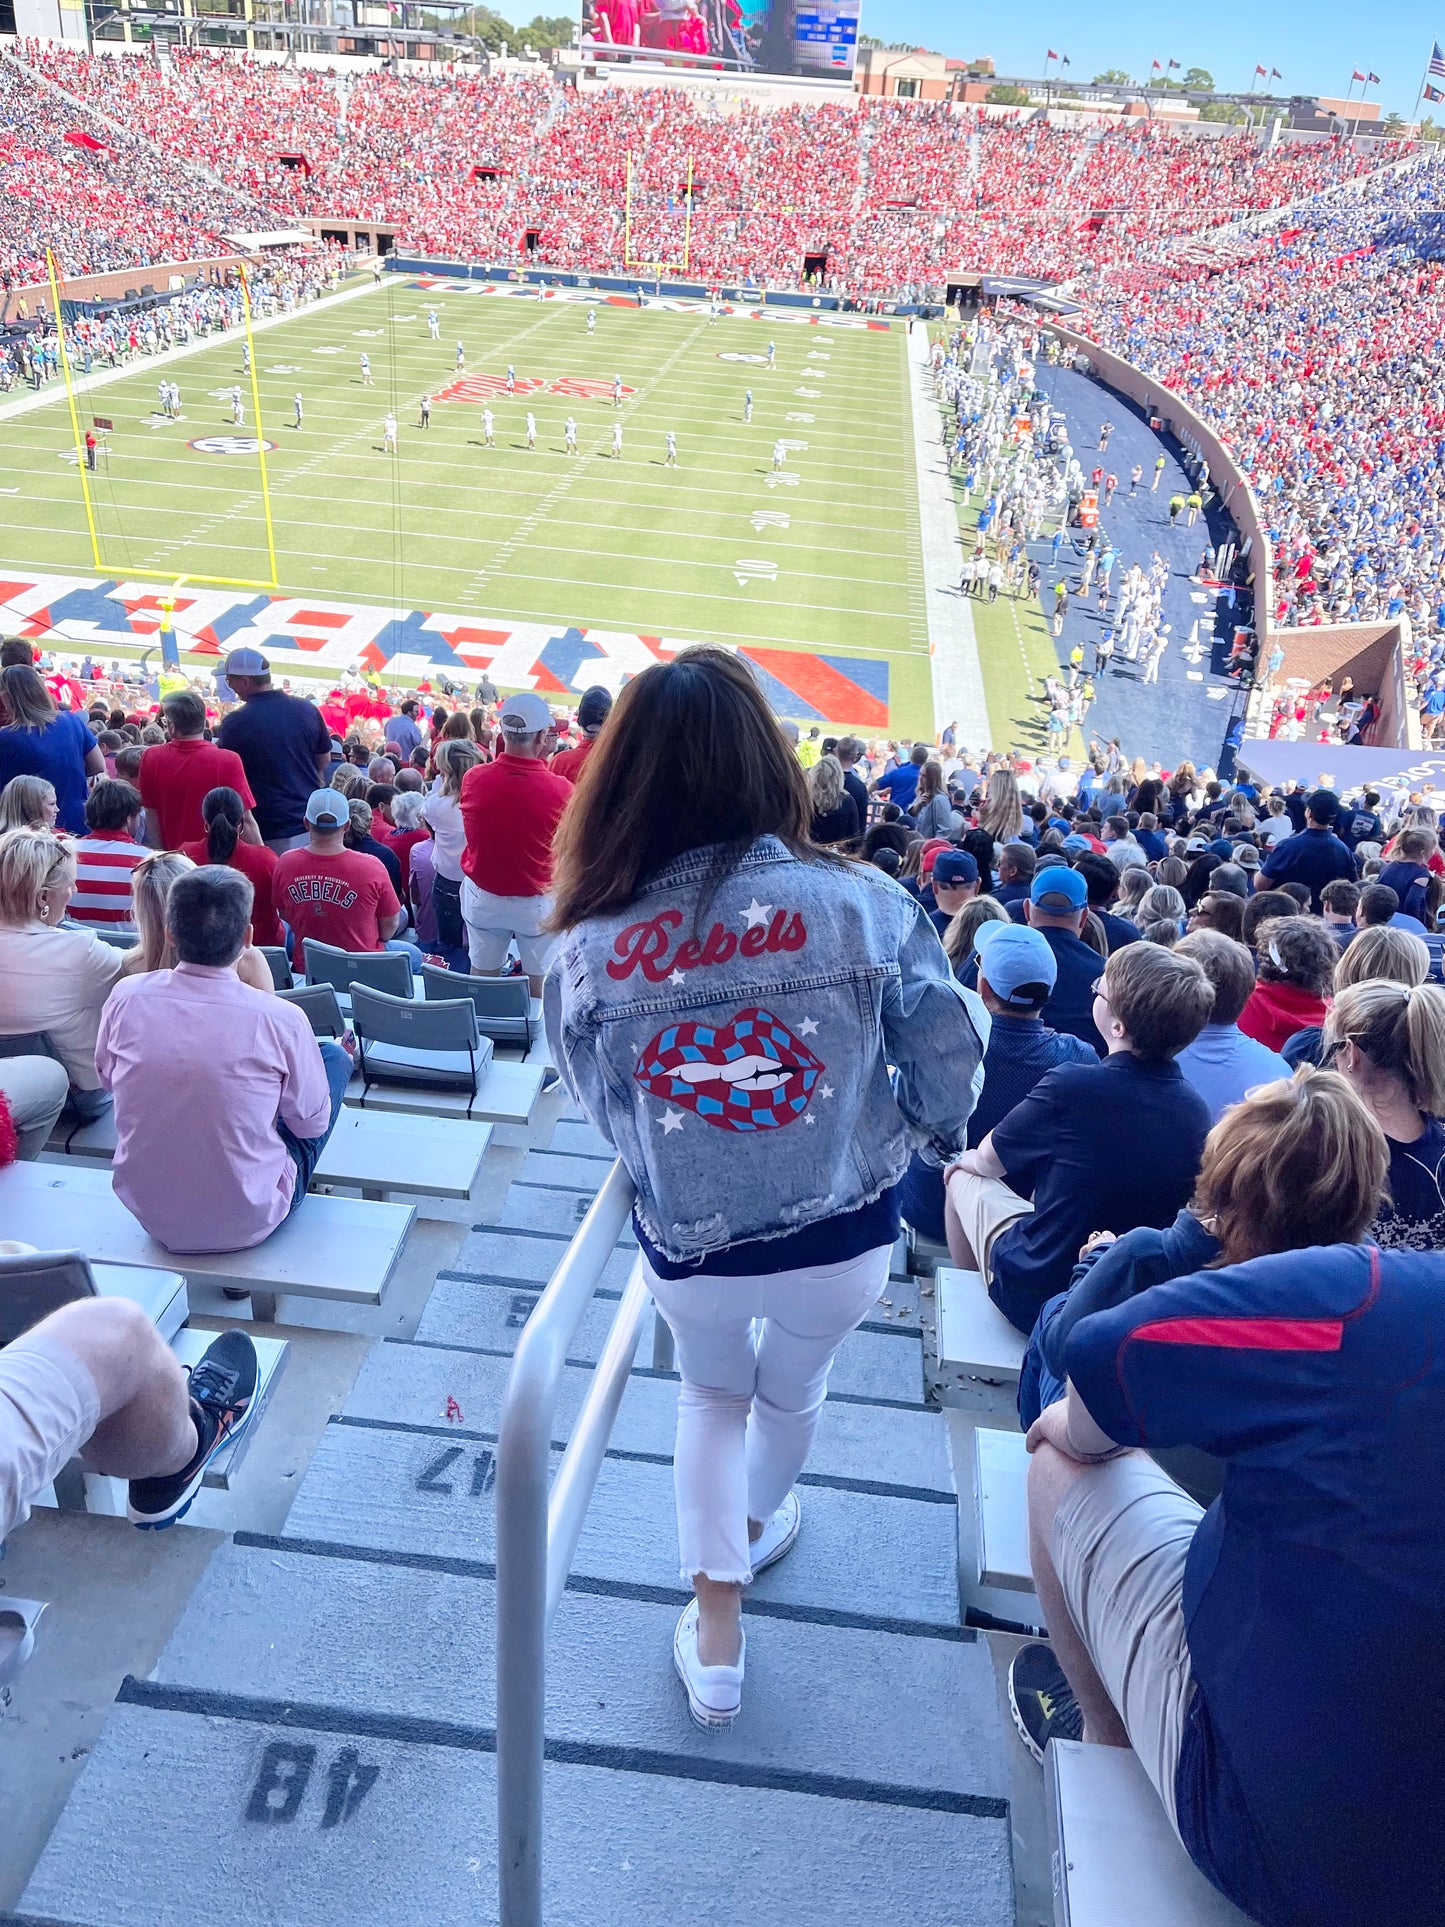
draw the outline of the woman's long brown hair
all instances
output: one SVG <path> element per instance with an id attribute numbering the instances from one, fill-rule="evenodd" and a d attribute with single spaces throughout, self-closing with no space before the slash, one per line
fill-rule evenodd
<path id="1" fill-rule="evenodd" d="M 829 861 L 808 843 L 812 812 L 804 772 L 743 660 L 715 647 L 697 646 L 650 668 L 624 687 L 584 766 L 555 838 L 552 929 L 565 930 L 630 904 L 645 881 L 673 859 L 694 849 L 716 845 L 717 852 L 700 893 L 698 913 L 735 863 L 760 835 L 775 834 L 800 859 Z"/>

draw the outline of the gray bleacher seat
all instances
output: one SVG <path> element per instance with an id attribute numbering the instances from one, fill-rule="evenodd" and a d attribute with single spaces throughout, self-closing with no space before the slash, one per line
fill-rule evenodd
<path id="1" fill-rule="evenodd" d="M 1247 1917 L 1213 1887 L 1193 1865 L 1169 1823 L 1160 1800 L 1133 1750 L 1053 1740 L 1045 1750 L 1045 1777 L 1053 1851 L 1054 1914 L 1056 1927 L 1248 1927 Z"/>
<path id="2" fill-rule="evenodd" d="M 980 1425 L 974 1431 L 974 1494 L 977 1528 L 977 1563 L 979 1584 L 1014 1591 L 1032 1592 L 1034 1587 L 1029 1554 L 1027 1486 L 1029 1460 L 1024 1435 Z"/>
<path id="3" fill-rule="evenodd" d="M 424 998 L 428 1000 L 449 1000 L 461 997 L 470 998 L 476 1008 L 478 1028 L 483 1035 L 498 1043 L 514 1043 L 530 1050 L 534 1031 L 530 987 L 526 977 L 488 977 L 451 972 L 428 964 L 421 971 Z"/>
<path id="4" fill-rule="evenodd" d="M 111 947 L 126 951 L 136 948 L 138 934 L 134 929 L 122 930 L 87 924 L 82 927 L 101 941 Z"/>
<path id="5" fill-rule="evenodd" d="M 301 1009 L 318 1037 L 340 1040 L 345 1034 L 347 1026 L 335 988 L 329 983 L 296 985 L 290 988 L 278 988 L 278 996 Z"/>
<path id="6" fill-rule="evenodd" d="M 291 989 L 295 981 L 290 961 L 283 946 L 260 945 L 256 947 L 270 969 L 274 988 L 279 992 Z"/>
<path id="7" fill-rule="evenodd" d="M 363 1084 L 363 1100 L 373 1082 L 411 1084 L 463 1090 L 475 1101 L 480 1074 L 490 1060 L 491 1044 L 480 1036 L 474 1004 L 468 999 L 426 1002 L 373 990 L 358 982 L 352 986 L 352 1022 L 358 1045 L 358 1070 Z"/>
<path id="8" fill-rule="evenodd" d="M 18 1162 L 0 1171 L 0 1222 L 8 1236 L 45 1251 L 64 1241 L 79 1249 L 109 1252 L 127 1264 L 181 1272 L 193 1283 L 248 1291 L 256 1318 L 274 1317 L 276 1296 L 310 1297 L 341 1304 L 379 1305 L 415 1215 L 410 1206 L 333 1197 L 312 1197 L 258 1245 L 236 1251 L 183 1255 L 169 1253 L 152 1240 L 115 1195 L 109 1171 L 69 1160 L 62 1164 Z"/>
<path id="9" fill-rule="evenodd" d="M 72 1248 L 0 1255 L 0 1346 L 5 1345 L 65 1304 L 96 1296 L 122 1296 L 132 1298 L 148 1312 L 163 1337 L 170 1343 L 185 1323 L 189 1313 L 185 1280 L 179 1273 L 156 1267 L 92 1263 L 85 1254 Z"/>
<path id="10" fill-rule="evenodd" d="M 935 1273 L 939 1366 L 990 1384 L 1017 1387 L 1028 1342 L 991 1301 L 980 1273 L 944 1265 Z"/>
<path id="11" fill-rule="evenodd" d="M 311 939 L 304 944 L 306 984 L 330 984 L 338 994 L 349 994 L 354 984 L 405 999 L 412 995 L 412 971 L 409 957 L 403 952 L 351 952 Z"/>

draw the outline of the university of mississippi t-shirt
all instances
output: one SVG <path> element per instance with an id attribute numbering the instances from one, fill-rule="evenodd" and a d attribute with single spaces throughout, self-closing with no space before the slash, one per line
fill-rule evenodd
<path id="1" fill-rule="evenodd" d="M 375 857 L 346 849 L 332 855 L 318 855 L 304 848 L 283 853 L 276 866 L 272 895 L 279 915 L 290 925 L 301 945 L 309 938 L 352 952 L 380 950 L 383 946 L 378 919 L 395 915 L 400 907 L 384 865 Z"/>

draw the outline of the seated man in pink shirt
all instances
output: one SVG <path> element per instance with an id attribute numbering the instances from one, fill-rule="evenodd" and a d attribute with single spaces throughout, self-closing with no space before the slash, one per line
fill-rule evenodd
<path id="1" fill-rule="evenodd" d="M 257 1246 L 298 1206 L 335 1123 L 351 1072 L 350 1057 L 337 1043 L 317 1040 L 300 1009 L 241 982 L 234 966 L 250 939 L 251 883 L 235 869 L 208 864 L 177 878 L 167 904 L 167 923 L 178 961 L 174 968 L 135 975 L 119 982 L 102 1013 L 96 1049 L 96 1071 L 113 1096 L 118 1140 L 113 1169 L 115 1192 L 153 1239 L 175 1253 L 225 1252 Z"/>

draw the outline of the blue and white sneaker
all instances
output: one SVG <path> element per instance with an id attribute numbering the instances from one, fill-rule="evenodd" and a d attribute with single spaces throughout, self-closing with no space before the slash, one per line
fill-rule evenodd
<path id="1" fill-rule="evenodd" d="M 165 1529 L 183 1517 L 201 1486 L 208 1465 L 244 1430 L 254 1413 L 259 1374 L 257 1351 L 251 1337 L 245 1331 L 229 1330 L 216 1335 L 190 1373 L 190 1412 L 196 1428 L 198 1448 L 187 1466 L 170 1476 L 130 1481 L 126 1516 L 141 1529 Z"/>

